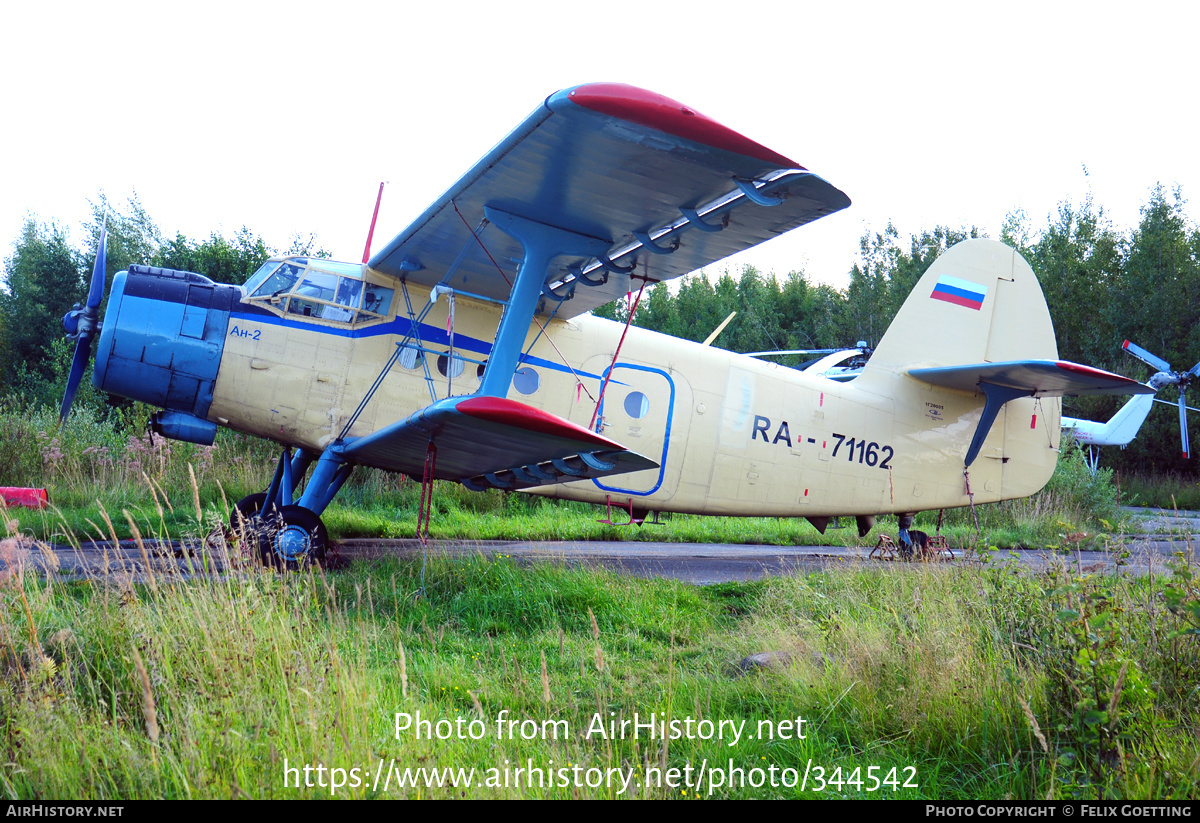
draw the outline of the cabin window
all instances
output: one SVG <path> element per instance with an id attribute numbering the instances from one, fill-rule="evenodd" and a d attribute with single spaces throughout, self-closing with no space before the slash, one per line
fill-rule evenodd
<path id="1" fill-rule="evenodd" d="M 624 408 L 628 416 L 634 419 L 642 419 L 647 415 L 649 408 L 649 399 L 645 394 L 639 391 L 632 391 L 626 397 L 624 403 Z"/>
<path id="2" fill-rule="evenodd" d="M 441 354 L 437 360 L 437 367 L 438 371 L 443 377 L 448 376 L 448 370 L 450 377 L 457 378 L 463 373 L 465 366 L 464 360 L 459 356 L 454 354 L 452 358 L 446 354 Z"/>
<path id="3" fill-rule="evenodd" d="M 540 376 L 538 372 L 530 367 L 523 367 L 515 372 L 512 383 L 514 388 L 522 395 L 530 395 L 536 392 L 540 385 Z"/>
<path id="4" fill-rule="evenodd" d="M 420 365 L 422 353 L 418 347 L 411 343 L 406 343 L 401 349 L 399 357 L 399 362 L 402 367 L 409 370 L 415 370 Z"/>

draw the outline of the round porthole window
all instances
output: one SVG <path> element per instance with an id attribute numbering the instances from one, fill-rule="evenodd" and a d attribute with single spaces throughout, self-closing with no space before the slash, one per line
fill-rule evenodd
<path id="1" fill-rule="evenodd" d="M 530 367 L 525 367 L 516 371 L 513 378 L 513 385 L 516 390 L 523 395 L 530 395 L 536 392 L 540 385 L 540 376 L 538 372 Z"/>
<path id="2" fill-rule="evenodd" d="M 645 394 L 639 391 L 632 391 L 626 397 L 624 403 L 624 408 L 628 416 L 634 419 L 641 419 L 647 415 L 649 408 L 649 399 Z"/>
<path id="3" fill-rule="evenodd" d="M 405 344 L 401 350 L 399 358 L 400 365 L 404 368 L 410 370 L 416 369 L 420 363 L 421 353 L 419 349 L 411 344 Z"/>
<path id="4" fill-rule="evenodd" d="M 448 376 L 455 378 L 459 377 L 464 371 L 464 362 L 462 358 L 456 355 L 453 356 L 453 362 L 451 365 L 451 358 L 446 353 L 438 356 L 437 365 L 437 370 L 443 377 Z"/>

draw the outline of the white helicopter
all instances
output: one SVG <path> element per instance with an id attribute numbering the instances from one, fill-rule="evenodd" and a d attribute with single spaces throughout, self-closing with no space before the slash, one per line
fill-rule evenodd
<path id="1" fill-rule="evenodd" d="M 1112 418 L 1103 423 L 1064 416 L 1061 423 L 1064 432 L 1070 431 L 1079 443 L 1088 447 L 1087 462 L 1093 474 L 1098 469 L 1099 446 L 1125 447 L 1136 437 L 1155 402 L 1171 405 L 1177 405 L 1156 398 L 1153 394 L 1133 395 Z M 1167 362 L 1126 339 L 1121 346 L 1126 352 L 1158 370 L 1145 384 L 1155 392 L 1168 385 L 1178 385 L 1180 390 L 1178 403 L 1183 457 L 1191 457 L 1186 415 L 1187 411 L 1200 411 L 1186 405 L 1185 391 L 1190 382 L 1200 374 L 1200 362 L 1186 372 L 1174 372 Z"/>
<path id="2" fill-rule="evenodd" d="M 747 356 L 758 358 L 789 355 L 821 355 L 818 359 L 801 364 L 795 368 L 810 375 L 823 377 L 838 382 L 848 382 L 856 378 L 862 371 L 873 350 L 866 342 L 859 340 L 853 348 L 832 349 L 777 350 L 748 353 Z"/>

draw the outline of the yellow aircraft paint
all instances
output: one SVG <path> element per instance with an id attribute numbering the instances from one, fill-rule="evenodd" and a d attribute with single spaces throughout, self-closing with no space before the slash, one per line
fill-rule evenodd
<path id="1" fill-rule="evenodd" d="M 647 510 L 717 514 L 815 517 L 906 512 L 968 505 L 968 483 L 977 503 L 1027 496 L 1045 485 L 1058 455 L 1060 400 L 1013 399 L 1002 409 L 968 475 L 963 459 L 983 409 L 983 394 L 940 388 L 907 375 L 912 368 L 1057 357 L 1052 325 L 1041 290 L 1030 267 L 1015 251 L 991 240 L 973 240 L 955 246 L 938 259 L 915 288 L 859 378 L 843 384 L 709 346 L 630 327 L 614 367 L 622 325 L 588 315 L 532 324 L 526 339 L 531 373 L 516 378 L 507 396 L 586 427 L 591 425 L 603 373 L 612 369 L 599 422 L 602 433 L 662 465 L 658 469 L 531 489 L 532 493 L 575 500 L 629 504 Z M 238 333 L 228 337 L 208 418 L 219 424 L 317 453 L 336 439 L 403 336 L 366 333 L 407 315 L 403 291 L 417 314 L 429 303 L 430 291 L 366 269 L 366 285 L 395 290 L 388 317 L 355 322 L 310 316 L 301 323 L 277 301 L 259 299 L 260 315 L 234 314 Z M 361 437 L 408 416 L 438 398 L 476 392 L 479 353 L 456 347 L 453 355 L 465 358 L 459 375 L 448 345 L 427 346 L 421 360 L 413 351 L 394 366 L 347 436 Z M 459 294 L 454 301 L 454 335 L 461 341 L 492 341 L 500 316 L 500 306 Z M 956 278 L 987 290 L 977 309 L 932 297 L 942 277 Z M 427 328 L 447 329 L 450 301 L 441 295 L 423 320 Z M 437 353 L 444 354 L 445 375 L 437 368 Z"/>

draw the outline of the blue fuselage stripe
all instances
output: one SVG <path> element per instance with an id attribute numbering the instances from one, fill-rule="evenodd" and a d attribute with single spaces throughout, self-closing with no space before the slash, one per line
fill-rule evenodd
<path id="1" fill-rule="evenodd" d="M 308 323 L 281 318 L 273 314 L 235 311 L 230 316 L 230 326 L 239 321 L 257 323 L 349 338 L 367 338 L 381 336 L 392 336 L 402 339 L 412 333 L 413 323 L 406 318 L 398 317 L 390 321 L 358 329 L 346 329 Z M 491 354 L 492 344 L 456 331 L 454 337 L 454 348 L 473 352 L 484 358 Z M 419 327 L 419 336 L 423 343 L 449 346 L 450 340 L 449 335 L 444 328 L 422 323 Z M 571 373 L 571 369 L 563 364 L 527 355 L 521 358 L 521 365 L 533 365 L 564 373 Z M 574 374 L 601 382 L 601 375 L 575 369 Z"/>

